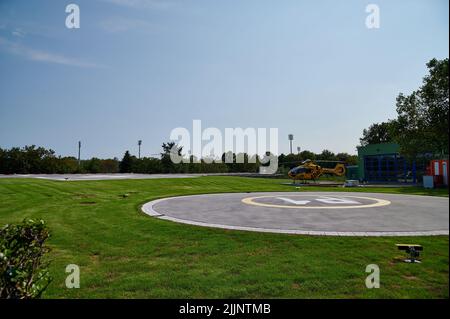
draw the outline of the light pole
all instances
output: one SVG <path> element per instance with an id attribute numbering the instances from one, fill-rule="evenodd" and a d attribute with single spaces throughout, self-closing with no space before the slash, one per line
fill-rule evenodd
<path id="1" fill-rule="evenodd" d="M 138 140 L 138 150 L 139 148 L 138 153 L 138 158 L 140 159 L 141 148 L 142 140 Z"/>
<path id="2" fill-rule="evenodd" d="M 80 153 L 81 155 L 81 141 L 79 141 L 78 144 L 78 166 L 80 166 L 81 162 Z"/>
<path id="3" fill-rule="evenodd" d="M 290 144 L 290 154 L 294 153 L 292 151 L 292 146 L 293 138 L 294 138 L 293 134 L 289 134 L 288 137 Z"/>

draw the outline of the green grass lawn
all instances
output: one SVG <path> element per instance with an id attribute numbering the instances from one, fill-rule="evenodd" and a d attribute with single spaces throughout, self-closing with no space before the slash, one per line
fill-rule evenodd
<path id="1" fill-rule="evenodd" d="M 47 222 L 52 236 L 48 243 L 52 246 L 50 271 L 54 279 L 43 297 L 50 298 L 280 298 L 448 298 L 449 280 L 449 236 L 399 238 L 389 237 L 376 238 L 362 237 L 321 237 L 233 231 L 184 225 L 149 217 L 140 211 L 140 205 L 157 198 L 179 195 L 220 192 L 268 191 L 300 191 L 292 186 L 282 185 L 283 180 L 230 177 L 202 177 L 189 179 L 132 180 L 102 181 L 79 181 L 64 182 L 30 179 L 0 179 L 0 225 L 21 221 L 25 217 L 42 218 Z M 396 249 L 395 244 L 401 242 L 416 243 L 424 245 L 423 264 L 403 264 L 404 254 Z M 407 187 L 404 188 L 347 189 L 351 191 L 365 191 L 447 196 L 449 192 Z M 65 289 L 65 266 L 76 263 L 81 269 L 81 289 Z M 365 285 L 365 269 L 367 264 L 378 264 L 381 271 L 381 289 L 367 289 Z M 342 188 L 307 187 L 300 190 L 328 191 L 347 190 Z"/>

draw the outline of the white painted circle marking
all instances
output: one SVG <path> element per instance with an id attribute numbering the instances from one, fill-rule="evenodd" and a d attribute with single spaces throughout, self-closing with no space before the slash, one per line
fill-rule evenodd
<path id="1" fill-rule="evenodd" d="M 354 196 L 347 195 L 342 197 L 348 198 L 352 198 L 372 201 L 374 203 L 368 204 L 362 204 L 356 201 L 328 197 L 315 199 L 320 202 L 328 204 L 337 204 L 337 206 L 307 206 L 308 203 L 313 202 L 308 200 L 300 201 L 296 201 L 289 198 L 284 197 L 280 198 L 276 196 L 272 195 L 267 195 L 265 196 L 248 197 L 241 200 L 244 204 L 265 207 L 279 208 L 302 209 L 343 209 L 362 208 L 379 207 L 386 206 L 391 204 L 391 202 L 387 200 L 374 198 L 370 197 Z M 264 198 L 278 198 L 296 205 L 282 205 L 258 202 L 257 200 Z M 301 195 L 290 195 L 288 196 L 305 197 L 307 196 L 311 197 L 311 195 L 303 194 Z M 355 205 L 346 205 L 344 206 L 340 204 L 349 204 L 351 203 L 355 203 Z"/>

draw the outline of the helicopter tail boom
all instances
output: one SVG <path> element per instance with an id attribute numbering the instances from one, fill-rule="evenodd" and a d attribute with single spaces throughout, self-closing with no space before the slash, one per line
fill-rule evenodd
<path id="1" fill-rule="evenodd" d="M 338 176 L 344 176 L 346 172 L 345 165 L 341 163 L 339 163 L 333 168 L 323 168 L 323 173 L 326 174 L 330 174 Z"/>

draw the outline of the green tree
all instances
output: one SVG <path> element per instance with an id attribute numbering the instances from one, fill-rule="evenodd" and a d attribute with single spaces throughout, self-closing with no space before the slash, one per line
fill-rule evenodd
<path id="1" fill-rule="evenodd" d="M 391 121 L 379 123 L 372 124 L 368 129 L 364 129 L 362 138 L 360 138 L 360 142 L 361 146 L 365 146 L 369 144 L 386 143 L 394 141 L 393 132 L 393 125 L 395 125 L 395 121 Z"/>
<path id="2" fill-rule="evenodd" d="M 369 144 L 387 142 L 397 142 L 400 146 L 400 152 L 404 155 L 411 158 L 415 157 L 420 154 L 431 153 L 435 154 L 449 154 L 449 129 L 448 125 L 449 115 L 449 58 L 441 60 L 433 59 L 427 63 L 428 73 L 423 79 L 422 86 L 417 90 L 408 95 L 400 93 L 396 100 L 396 108 L 398 115 L 396 119 L 373 125 L 363 131 L 363 136 L 360 140 L 362 146 Z"/>
<path id="3" fill-rule="evenodd" d="M 336 159 L 339 161 L 345 162 L 348 165 L 356 165 L 358 162 L 358 157 L 357 155 L 353 155 L 346 153 L 340 153 L 336 154 Z"/>
<path id="4" fill-rule="evenodd" d="M 133 164 L 135 157 L 130 155 L 129 151 L 127 150 L 124 155 L 121 162 L 119 164 L 119 169 L 120 173 L 131 173 L 132 171 Z"/>
<path id="5" fill-rule="evenodd" d="M 398 118 L 394 127 L 395 137 L 400 146 L 402 153 L 411 157 L 421 153 L 427 153 L 427 152 L 448 154 L 449 132 L 448 122 L 449 116 L 449 73 L 448 66 L 449 62 L 448 58 L 443 60 L 432 59 L 427 65 L 429 73 L 423 80 L 423 85 L 417 90 L 406 96 L 401 93 L 397 98 L 397 108 Z"/>
<path id="6" fill-rule="evenodd" d="M 306 159 L 315 160 L 316 158 L 316 154 L 313 153 L 313 152 L 306 150 L 305 150 L 301 152 L 300 155 L 301 160 L 308 160 Z"/>
<path id="7" fill-rule="evenodd" d="M 334 153 L 330 151 L 325 149 L 325 150 L 321 151 L 323 152 L 317 155 L 317 159 L 322 160 L 336 160 L 336 157 Z"/>
<path id="8" fill-rule="evenodd" d="M 117 173 L 119 170 L 119 162 L 117 158 L 113 158 L 115 159 L 104 159 L 100 160 L 99 171 L 103 173 Z"/>
<path id="9" fill-rule="evenodd" d="M 79 171 L 78 160 L 74 157 L 61 157 L 58 159 L 59 161 L 58 173 L 75 173 Z"/>
<path id="10" fill-rule="evenodd" d="M 90 173 L 100 173 L 101 171 L 101 160 L 95 157 L 85 162 L 83 166 L 84 166 L 85 170 Z"/>
<path id="11" fill-rule="evenodd" d="M 163 143 L 162 145 L 163 151 L 161 154 L 161 162 L 163 169 L 164 173 L 174 173 L 178 172 L 177 168 L 181 170 L 183 164 L 181 163 L 180 163 L 176 165 L 172 162 L 171 155 L 175 155 L 182 156 L 182 147 L 178 146 L 175 142 L 169 142 L 167 143 Z"/>

